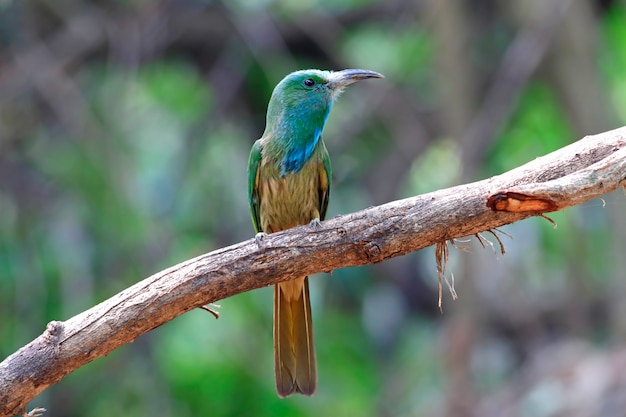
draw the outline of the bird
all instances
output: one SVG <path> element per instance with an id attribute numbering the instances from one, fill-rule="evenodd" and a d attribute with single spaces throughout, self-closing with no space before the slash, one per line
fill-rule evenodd
<path id="1" fill-rule="evenodd" d="M 317 229 L 326 216 L 329 200 L 332 171 L 328 152 L 322 138 L 323 130 L 334 102 L 346 86 L 358 81 L 373 78 L 385 78 L 380 73 L 362 69 L 347 69 L 339 71 L 308 69 L 293 72 L 284 77 L 273 90 L 267 109 L 265 130 L 260 139 L 256 140 L 251 149 L 248 166 L 248 197 L 253 225 L 257 234 L 256 238 L 259 245 L 265 235 L 298 226 L 309 224 Z M 308 277 L 302 276 L 274 285 L 273 331 L 276 389 L 279 397 L 284 398 L 296 393 L 310 396 L 315 393 L 317 386 L 317 368 L 313 337 Z"/>

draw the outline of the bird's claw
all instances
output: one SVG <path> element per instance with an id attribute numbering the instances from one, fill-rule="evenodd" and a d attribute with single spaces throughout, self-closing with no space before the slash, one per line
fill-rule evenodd
<path id="1" fill-rule="evenodd" d="M 255 235 L 255 242 L 257 245 L 259 249 L 263 249 L 265 246 L 264 242 L 263 241 L 267 234 L 263 232 L 260 232 Z"/>
<path id="2" fill-rule="evenodd" d="M 309 226 L 313 228 L 315 231 L 319 231 L 322 228 L 320 219 L 318 218 L 314 218 L 314 219 L 310 221 Z"/>

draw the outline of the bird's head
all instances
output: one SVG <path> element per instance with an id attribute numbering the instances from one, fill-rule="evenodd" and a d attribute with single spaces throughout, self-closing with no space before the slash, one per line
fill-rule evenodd
<path id="1" fill-rule="evenodd" d="M 372 78 L 384 78 L 381 74 L 370 70 L 354 69 L 348 69 L 340 71 L 328 71 L 309 69 L 294 72 L 286 76 L 274 89 L 268 108 L 268 116 L 273 115 L 277 116 L 313 119 L 321 117 L 325 120 L 334 100 L 338 97 L 345 87 L 357 81 Z"/>
<path id="2" fill-rule="evenodd" d="M 358 81 L 370 78 L 384 78 L 381 74 L 373 71 L 360 69 L 348 69 L 340 71 L 327 71 L 311 69 L 293 72 L 285 77 L 274 89 L 269 103 L 264 137 L 271 138 L 281 153 L 281 175 L 291 172 L 297 172 L 309 158 L 318 142 L 334 101 L 346 86 Z"/>

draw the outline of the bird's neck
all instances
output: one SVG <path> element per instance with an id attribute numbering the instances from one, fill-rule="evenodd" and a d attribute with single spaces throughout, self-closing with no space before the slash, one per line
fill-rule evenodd
<path id="1" fill-rule="evenodd" d="M 263 137 L 266 143 L 264 147 L 265 155 L 271 158 L 277 165 L 281 176 L 299 172 L 314 154 L 321 139 L 322 132 L 329 114 L 331 105 L 322 111 L 311 113 L 289 113 L 284 112 L 272 120 L 268 119 Z"/>

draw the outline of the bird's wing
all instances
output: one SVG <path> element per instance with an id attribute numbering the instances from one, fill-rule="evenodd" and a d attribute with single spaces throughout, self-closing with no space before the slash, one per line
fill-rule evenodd
<path id="1" fill-rule="evenodd" d="M 331 181 L 332 181 L 332 172 L 330 160 L 328 152 L 323 142 L 322 143 L 322 163 L 320 167 L 320 184 L 319 188 L 320 214 L 320 220 L 324 220 L 325 218 L 329 201 Z"/>
<path id="2" fill-rule="evenodd" d="M 259 139 L 253 145 L 249 158 L 248 169 L 248 198 L 252 220 L 255 230 L 257 233 L 261 232 L 260 208 L 260 204 L 258 192 L 259 174 L 259 165 L 260 167 L 262 157 L 261 152 L 262 147 Z"/>

